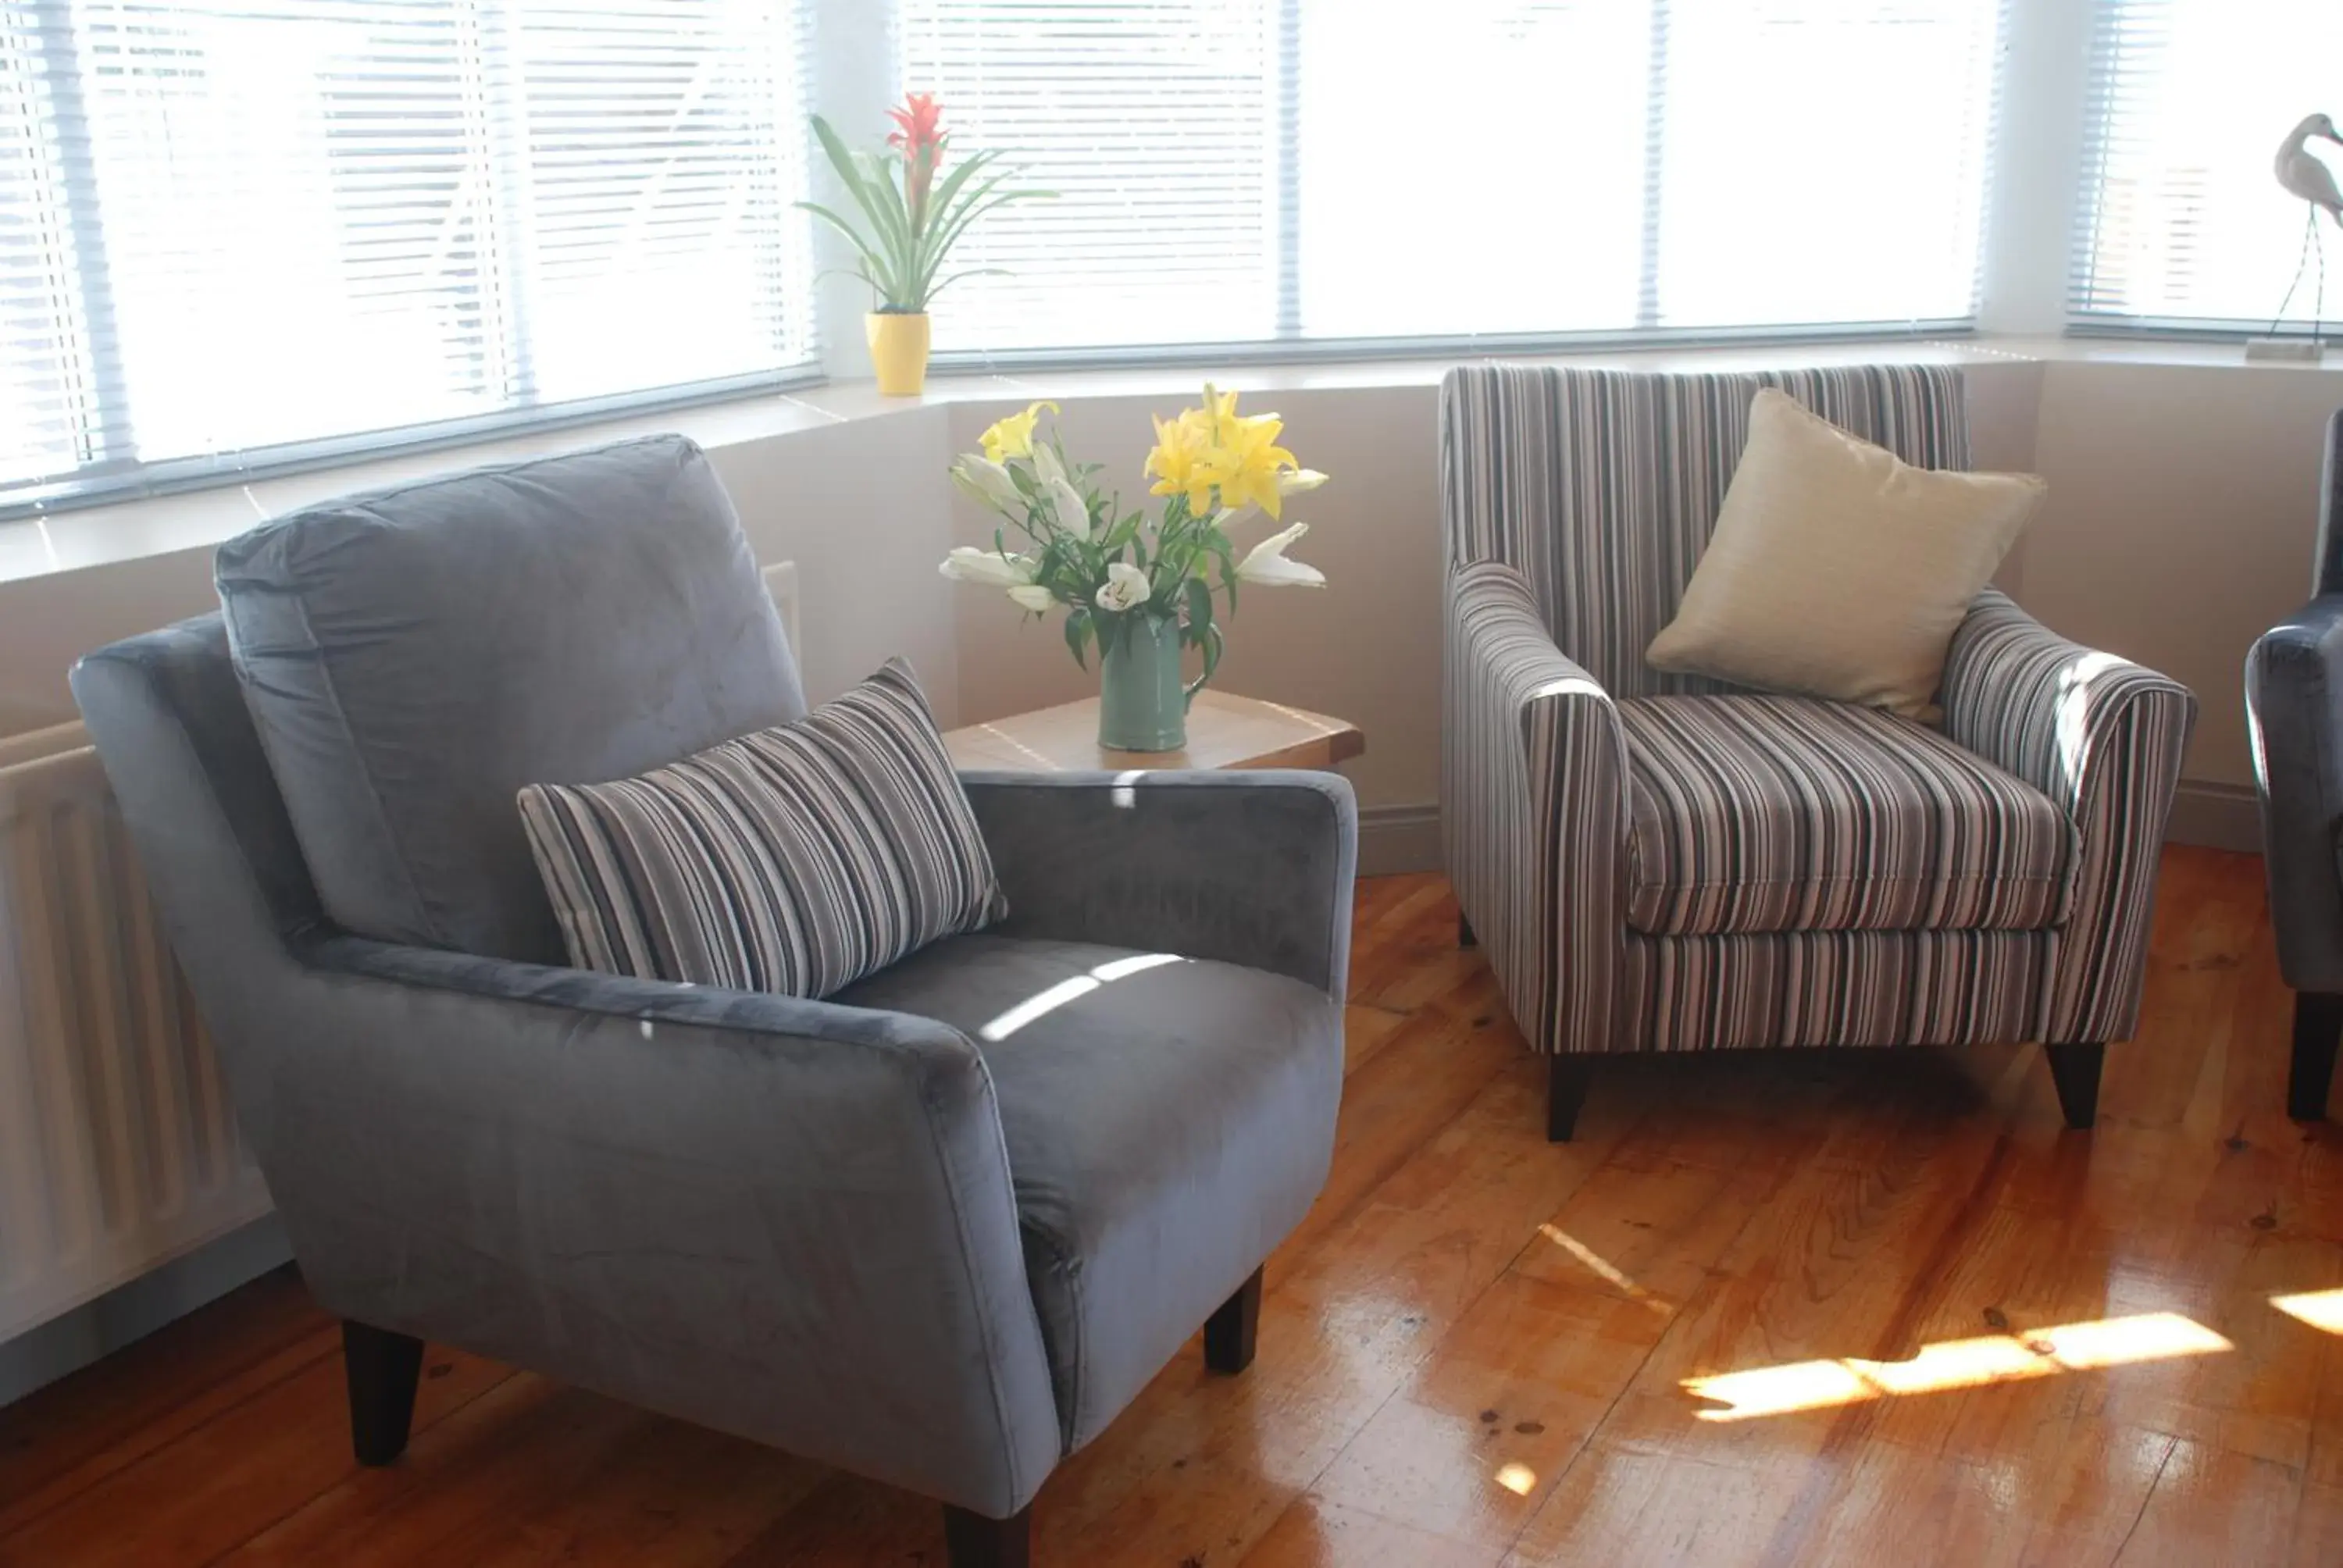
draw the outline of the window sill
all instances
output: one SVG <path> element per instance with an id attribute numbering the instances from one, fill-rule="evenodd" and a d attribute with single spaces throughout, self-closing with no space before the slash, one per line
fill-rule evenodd
<path id="1" fill-rule="evenodd" d="M 893 417 L 954 404 L 1188 394 L 1208 374 L 1192 366 L 939 374 L 920 398 L 882 398 L 869 381 L 844 382 L 317 469 L 253 482 L 136 500 L 0 525 L 0 584 L 214 547 L 273 517 L 335 497 L 467 467 L 507 461 L 653 432 L 679 431 L 713 451 L 845 423 Z M 2241 344 L 2097 337 L 1976 338 L 1790 345 L 1777 343 L 1503 357 L 1511 361 L 1655 370 L 1722 370 L 1879 362 L 1972 366 L 2066 363 L 2225 370 L 2278 375 L 2343 374 L 2343 351 L 2323 364 L 2246 361 Z M 1240 366 L 1212 377 L 1221 385 L 1250 393 L 1436 387 L 1454 357 Z"/>

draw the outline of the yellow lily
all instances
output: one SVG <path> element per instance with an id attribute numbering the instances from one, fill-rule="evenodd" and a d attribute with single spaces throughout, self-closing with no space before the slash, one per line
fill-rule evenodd
<path id="1" fill-rule="evenodd" d="M 1033 439 L 1040 413 L 1045 409 L 1057 414 L 1060 407 L 1052 401 L 1036 401 L 1021 413 L 1005 417 L 986 429 L 980 437 L 984 455 L 990 462 L 1000 464 L 1015 457 L 1031 457 L 1033 452 Z"/>
<path id="2" fill-rule="evenodd" d="M 1157 479 L 1150 492 L 1158 497 L 1185 496 L 1192 512 L 1201 515 L 1212 508 L 1213 478 L 1199 466 L 1209 453 L 1209 431 L 1204 428 L 1197 409 L 1184 411 L 1176 421 L 1167 422 L 1159 417 L 1152 419 L 1159 441 L 1145 461 L 1144 472 Z"/>
<path id="3" fill-rule="evenodd" d="M 1279 518 L 1285 488 L 1281 477 L 1299 471 L 1294 454 L 1274 443 L 1282 431 L 1282 421 L 1275 414 L 1246 417 L 1230 414 L 1222 418 L 1222 441 L 1208 455 L 1202 467 L 1219 490 L 1221 505 L 1240 509 L 1257 503 L 1273 520 Z"/>

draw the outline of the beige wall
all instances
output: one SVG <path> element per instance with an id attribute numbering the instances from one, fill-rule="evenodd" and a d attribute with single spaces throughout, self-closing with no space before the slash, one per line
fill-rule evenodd
<path id="1" fill-rule="evenodd" d="M 2241 689 L 2243 657 L 2259 633 L 2309 597 L 2324 424 L 2343 398 L 2343 380 L 2331 373 L 2265 367 L 2245 373 L 2209 368 L 2057 363 L 2046 367 L 2035 461 L 2050 483 L 2050 500 L 2026 543 L 2023 569 L 2024 602 L 2040 618 L 2075 638 L 2153 665 L 2193 688 L 2202 706 L 2186 770 L 2192 782 L 2242 792 L 2253 784 Z"/>
<path id="2" fill-rule="evenodd" d="M 2306 594 L 2324 418 L 2343 398 L 2343 375 L 2284 368 L 2036 360 L 1982 354 L 1967 367 L 1977 462 L 2046 474 L 2052 498 L 2001 578 L 2040 618 L 2068 634 L 2161 668 L 2198 690 L 2205 714 L 2190 754 L 2185 835 L 2235 842 L 2251 838 L 2250 774 L 2237 681 L 2252 638 Z M 1025 622 L 1001 597 L 940 579 L 934 564 L 952 543 L 987 540 L 984 521 L 941 477 L 951 453 L 972 447 L 983 425 L 1033 396 L 1066 391 L 1065 439 L 1137 501 L 1151 415 L 1181 406 L 1179 390 L 1124 390 L 1135 378 L 1094 377 L 1085 390 L 990 382 L 950 389 L 955 400 L 875 414 L 842 391 L 831 411 L 800 401 L 778 432 L 769 413 L 675 417 L 709 444 L 761 558 L 799 562 L 807 684 L 820 700 L 900 651 L 913 659 L 946 723 L 980 721 L 1095 689 L 1067 656 L 1055 623 Z M 1335 479 L 1294 507 L 1314 528 L 1295 553 L 1328 572 L 1327 590 L 1260 590 L 1244 596 L 1221 678 L 1228 688 L 1346 716 L 1368 731 L 1369 754 L 1349 768 L 1371 823 L 1408 834 L 1406 856 L 1422 857 L 1438 775 L 1440 563 L 1434 387 L 1427 371 L 1395 386 L 1333 374 L 1246 398 L 1285 416 L 1289 446 Z M 208 548 L 196 547 L 111 566 L 0 582 L 0 733 L 72 716 L 62 676 L 74 656 L 106 640 L 209 608 Z M 260 487 L 245 509 L 296 505 L 341 482 L 325 474 Z M 65 517 L 52 528 L 99 527 L 97 518 Z"/>

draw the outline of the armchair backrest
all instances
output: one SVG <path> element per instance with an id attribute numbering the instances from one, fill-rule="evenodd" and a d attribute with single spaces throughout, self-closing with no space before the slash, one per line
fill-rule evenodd
<path id="1" fill-rule="evenodd" d="M 1494 558 L 1525 577 L 1559 648 L 1618 698 L 1721 689 L 1715 682 L 1649 669 L 1644 654 L 1673 617 L 1711 534 L 1746 437 L 1749 407 L 1760 387 L 1776 387 L 1831 422 L 1929 469 L 1966 469 L 1970 460 L 1964 384 L 1956 367 L 1873 366 L 1747 373 L 1680 375 L 1557 367 L 1483 365 L 1454 368 L 1444 378 L 1441 407 L 1443 512 L 1449 568 Z"/>
<path id="2" fill-rule="evenodd" d="M 659 436 L 465 473 L 326 503 L 278 519 L 222 547 L 216 564 L 228 643 L 254 724 L 325 912 L 342 930 L 386 940 L 543 963 L 563 961 L 563 945 L 521 826 L 515 792 L 528 782 L 598 782 L 628 776 L 806 712 L 785 634 L 729 498 L 707 456 L 683 437 Z"/>

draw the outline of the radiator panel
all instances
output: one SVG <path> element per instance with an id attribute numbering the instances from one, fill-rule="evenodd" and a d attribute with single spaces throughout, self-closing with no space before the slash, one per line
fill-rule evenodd
<path id="1" fill-rule="evenodd" d="M 240 1138 L 214 1050 L 163 936 L 105 774 L 77 725 L 10 741 L 0 764 L 0 1341 L 5 1341 L 270 1211 L 270 1198 Z"/>

